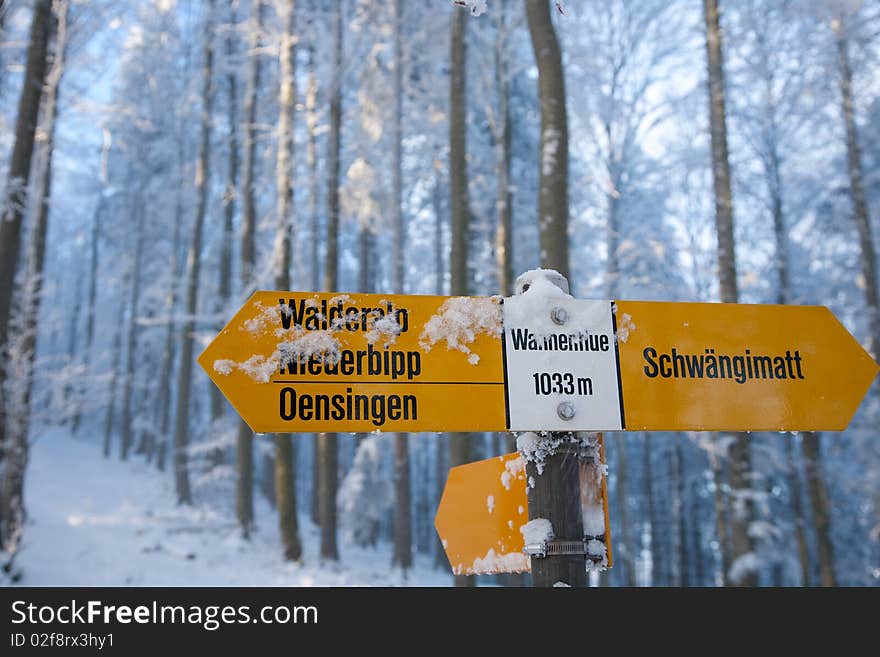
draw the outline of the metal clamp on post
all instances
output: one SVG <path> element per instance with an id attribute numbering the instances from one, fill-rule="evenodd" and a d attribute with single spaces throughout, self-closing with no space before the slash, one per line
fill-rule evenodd
<path id="1" fill-rule="evenodd" d="M 586 535 L 583 537 L 583 541 L 586 557 L 595 563 L 601 563 L 604 558 L 604 554 L 594 554 L 589 549 L 589 543 L 594 540 L 601 542 L 604 546 L 606 538 L 605 533 L 595 536 Z"/>
<path id="2" fill-rule="evenodd" d="M 553 539 L 536 543 L 526 544 L 523 548 L 523 552 L 528 555 L 537 558 L 542 559 L 548 556 L 559 556 L 582 555 L 594 562 L 598 562 L 602 560 L 602 555 L 597 555 L 590 552 L 589 547 L 589 542 L 595 540 L 605 543 L 605 534 L 597 536 L 584 536 L 582 540 L 573 540 Z"/>

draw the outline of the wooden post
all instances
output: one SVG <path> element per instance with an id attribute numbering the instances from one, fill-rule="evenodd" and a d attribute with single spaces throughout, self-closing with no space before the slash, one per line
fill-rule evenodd
<path id="1" fill-rule="evenodd" d="M 571 433 L 550 433 L 545 436 L 550 440 L 559 439 L 563 440 L 554 453 L 545 459 L 541 475 L 534 461 L 527 462 L 526 471 L 529 482 L 535 482 L 528 489 L 528 509 L 529 519 L 544 518 L 551 522 L 556 540 L 583 541 L 583 526 L 580 497 L 579 440 Z M 534 587 L 551 587 L 559 581 L 572 587 L 584 587 L 587 583 L 585 555 L 549 554 L 543 557 L 531 556 L 531 569 Z"/>

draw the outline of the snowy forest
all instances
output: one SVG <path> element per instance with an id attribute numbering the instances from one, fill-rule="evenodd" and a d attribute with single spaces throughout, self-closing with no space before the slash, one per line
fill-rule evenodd
<path id="1" fill-rule="evenodd" d="M 865 0 L 0 0 L 0 346 L 0 582 L 28 585 L 306 585 L 524 586 L 529 575 L 453 576 L 433 524 L 448 467 L 517 450 L 513 434 L 253 434 L 194 361 L 255 289 L 453 295 L 511 295 L 516 275 L 539 266 L 563 273 L 577 298 L 826 305 L 876 360 L 880 346 L 877 258 L 880 226 L 880 2 Z M 878 586 L 880 577 L 880 389 L 875 381 L 847 430 L 839 433 L 605 433 L 613 567 L 589 577 L 592 586 Z"/>

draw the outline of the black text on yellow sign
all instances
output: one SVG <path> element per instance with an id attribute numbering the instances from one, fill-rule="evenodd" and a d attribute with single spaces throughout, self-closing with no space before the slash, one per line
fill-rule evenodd
<path id="1" fill-rule="evenodd" d="M 506 427 L 500 299 L 482 298 L 455 306 L 456 298 L 433 296 L 358 295 L 257 291 L 199 357 L 199 362 L 253 430 L 260 432 L 466 431 L 497 430 Z M 455 327 L 483 325 L 483 329 L 458 334 Z M 480 313 L 478 318 L 466 318 L 466 313 Z"/>
<path id="2" fill-rule="evenodd" d="M 260 433 L 305 432 L 572 430 L 842 430 L 847 426 L 879 367 L 825 307 L 576 300 L 569 297 L 546 299 L 332 294 L 300 292 L 256 292 L 203 352 L 198 361 L 251 428 Z M 548 319 L 560 306 L 570 320 L 559 327 Z"/>

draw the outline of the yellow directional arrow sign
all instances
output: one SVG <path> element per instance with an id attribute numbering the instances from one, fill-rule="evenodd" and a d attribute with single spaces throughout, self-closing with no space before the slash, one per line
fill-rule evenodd
<path id="1" fill-rule="evenodd" d="M 524 460 L 517 452 L 506 455 L 451 468 L 435 519 L 435 526 L 454 573 L 467 575 L 509 572 L 525 572 L 530 569 L 529 558 L 523 553 L 524 537 L 519 529 L 529 521 Z"/>
<path id="2" fill-rule="evenodd" d="M 501 312 L 500 299 L 257 291 L 199 357 L 200 364 L 251 428 L 257 432 L 292 432 L 337 431 L 344 432 L 454 430 L 466 431 L 499 430 L 505 427 L 504 379 L 501 340 Z"/>
<path id="3" fill-rule="evenodd" d="M 435 526 L 454 573 L 461 575 L 489 574 L 507 572 L 524 572 L 530 570 L 529 558 L 523 553 L 524 536 L 521 530 L 528 521 L 527 482 L 524 459 L 519 453 L 513 453 L 451 468 L 435 519 Z M 606 478 L 597 474 L 597 465 L 584 462 L 580 467 L 581 505 L 586 527 L 592 526 L 592 531 L 602 534 L 604 555 L 600 560 L 602 567 L 611 567 L 612 561 L 608 514 Z M 595 527 L 598 521 L 600 531 Z"/>
<path id="4" fill-rule="evenodd" d="M 826 307 L 764 305 L 626 302 L 617 302 L 620 376 L 626 430 L 845 430 L 876 375 L 879 367 Z"/>
<path id="5" fill-rule="evenodd" d="M 847 426 L 879 367 L 825 307 L 575 300 L 569 296 L 455 297 L 280 292 L 256 292 L 202 354 L 198 361 L 253 430 L 260 432 L 368 431 L 643 430 L 842 430 Z"/>

